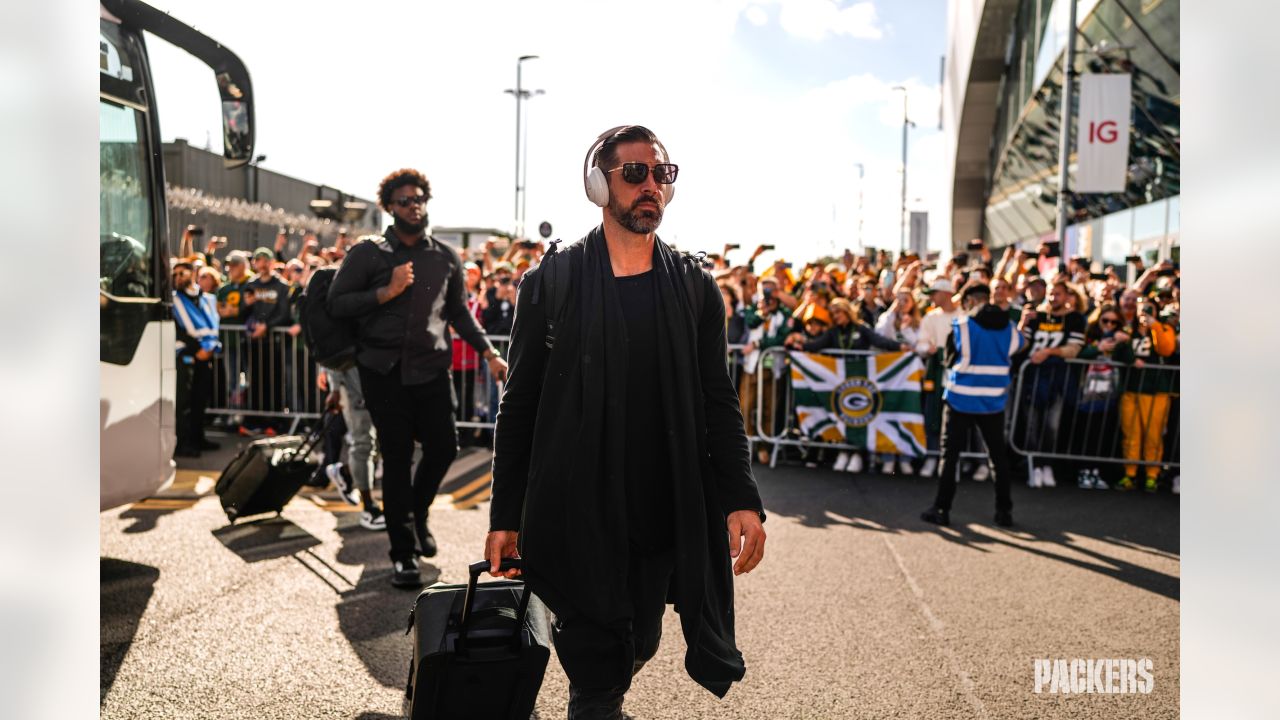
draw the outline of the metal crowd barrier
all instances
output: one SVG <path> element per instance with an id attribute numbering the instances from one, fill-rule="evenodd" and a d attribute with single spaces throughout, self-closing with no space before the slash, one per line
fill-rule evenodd
<path id="1" fill-rule="evenodd" d="M 1103 360 L 1072 360 L 1022 364 L 1010 394 L 1013 411 L 1008 432 L 1009 448 L 1025 457 L 1029 465 L 1036 459 L 1054 459 L 1085 463 L 1180 468 L 1179 366 L 1148 364 L 1140 367 Z"/>
<path id="2" fill-rule="evenodd" d="M 245 326 L 227 324 L 219 329 L 224 351 L 213 360 L 214 388 L 207 414 L 225 418 L 224 422 L 231 427 L 242 425 L 258 430 L 266 423 L 290 422 L 292 431 L 301 420 L 319 418 L 324 410 L 327 393 L 317 386 L 318 367 L 311 357 L 302 335 L 291 335 L 286 327 L 271 328 L 262 338 L 251 338 Z M 456 421 L 462 435 L 465 429 L 492 430 L 501 387 L 494 382 L 487 365 L 471 347 L 463 342 L 464 348 L 454 352 L 453 373 Z M 488 336 L 494 347 L 506 357 L 510 336 Z"/>

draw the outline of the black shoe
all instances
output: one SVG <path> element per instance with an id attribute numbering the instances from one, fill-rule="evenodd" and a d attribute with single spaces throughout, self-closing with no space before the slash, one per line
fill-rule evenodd
<path id="1" fill-rule="evenodd" d="M 191 458 L 197 458 L 201 457 L 201 452 L 198 448 L 180 447 L 175 448 L 174 457 Z"/>
<path id="2" fill-rule="evenodd" d="M 1004 527 L 1010 527 L 1014 524 L 1011 512 L 1009 511 L 997 511 L 994 517 L 994 521 L 997 526 Z"/>
<path id="3" fill-rule="evenodd" d="M 420 543 L 421 547 L 418 554 L 422 557 L 430 558 L 436 556 L 438 550 L 438 546 L 436 540 L 429 530 L 425 530 L 425 536 L 420 539 Z"/>
<path id="4" fill-rule="evenodd" d="M 927 522 L 943 526 L 949 526 L 949 511 L 934 507 L 921 513 L 920 518 Z"/>
<path id="5" fill-rule="evenodd" d="M 405 559 L 393 561 L 393 574 L 391 580 L 391 584 L 396 587 L 405 588 L 413 588 L 422 586 L 422 581 L 417 563 L 414 558 L 409 558 Z"/>
<path id="6" fill-rule="evenodd" d="M 207 439 L 202 439 L 200 443 L 200 450 L 215 450 L 220 449 L 221 444 Z"/>

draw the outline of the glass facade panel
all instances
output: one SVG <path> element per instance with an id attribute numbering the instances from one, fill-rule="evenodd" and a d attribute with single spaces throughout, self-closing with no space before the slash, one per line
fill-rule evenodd
<path id="1" fill-rule="evenodd" d="M 1166 233 L 1166 217 L 1168 206 L 1168 201 L 1159 201 L 1140 206 L 1134 209 L 1133 235 L 1135 240 L 1141 240 L 1151 238 L 1163 238 Z"/>
<path id="2" fill-rule="evenodd" d="M 1102 218 L 1098 221 L 1102 226 L 1103 239 L 1102 248 L 1103 252 L 1102 259 L 1103 263 L 1120 267 L 1124 265 L 1124 257 L 1129 254 L 1132 247 L 1133 213 L 1127 210 Z"/>
<path id="3" fill-rule="evenodd" d="M 1133 120 L 1130 137 L 1128 185 L 1123 193 L 1071 195 L 1068 217 L 1073 224 L 1162 201 L 1180 192 L 1180 138 L 1177 25 L 1180 7 L 1176 1 L 1150 2 L 1123 0 L 1080 0 L 1078 4 L 1079 26 L 1076 71 L 1133 75 Z M 1061 55 L 1066 34 L 1066 0 L 1061 0 L 1046 8 L 1046 0 L 1022 0 L 1012 24 L 1007 74 L 1003 77 L 990 166 L 993 170 L 988 183 L 985 235 L 997 246 L 1053 233 L 1055 224 L 1062 84 Z M 1138 221 L 1138 233 L 1165 234 L 1159 208 L 1144 211 Z M 1025 62 L 1024 48 L 1036 51 L 1037 63 Z"/>

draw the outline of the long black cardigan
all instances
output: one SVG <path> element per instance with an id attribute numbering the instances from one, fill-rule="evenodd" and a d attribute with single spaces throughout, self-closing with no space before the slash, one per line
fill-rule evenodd
<path id="1" fill-rule="evenodd" d="M 628 545 L 624 481 L 626 348 L 620 304 L 601 226 L 580 241 L 550 255 L 520 283 L 509 354 L 509 372 L 496 423 L 490 530 L 518 530 L 525 582 L 559 615 L 581 614 L 606 627 L 624 626 L 632 619 L 627 585 Z M 693 679 L 719 697 L 744 676 L 745 666 L 734 637 L 732 574 L 724 519 L 730 512 L 747 509 L 763 514 L 735 389 L 728 374 L 723 301 L 713 279 L 658 240 L 654 243 L 654 280 L 658 308 L 659 366 L 667 448 L 673 473 L 676 565 L 671 593 L 686 640 L 686 670 Z M 551 349 L 547 347 L 546 313 L 552 312 L 545 278 L 554 275 L 558 293 L 567 285 L 569 294 Z M 695 272 L 704 289 L 699 314 L 680 273 Z"/>

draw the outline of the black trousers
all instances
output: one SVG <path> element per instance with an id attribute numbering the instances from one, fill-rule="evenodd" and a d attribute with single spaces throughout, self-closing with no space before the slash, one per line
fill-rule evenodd
<path id="1" fill-rule="evenodd" d="M 567 617 L 557 616 L 552 625 L 552 633 L 557 655 L 570 681 L 568 720 L 621 720 L 623 700 L 635 674 L 655 655 L 660 642 L 663 616 L 674 567 L 674 553 L 643 554 L 633 549 L 628 567 L 629 589 L 634 614 L 632 622 L 613 627 L 600 625 L 580 615 Z"/>
<path id="2" fill-rule="evenodd" d="M 383 504 L 392 561 L 412 558 L 421 546 L 414 540 L 426 537 L 429 508 L 448 469 L 458 454 L 458 442 L 454 416 L 453 388 L 448 370 L 424 384 L 402 385 L 398 364 L 386 375 L 360 367 L 359 374 L 366 405 L 373 421 L 383 462 Z M 422 457 L 411 477 L 415 441 L 422 446 Z"/>
<path id="3" fill-rule="evenodd" d="M 958 411 L 944 403 L 943 418 L 943 431 L 941 441 L 943 458 L 939 474 L 938 488 L 934 506 L 949 512 L 956 492 L 956 478 L 960 456 L 965 447 L 970 432 L 976 427 L 986 445 L 993 464 L 993 484 L 996 492 L 996 511 L 1011 511 L 1010 468 L 1003 430 L 1005 414 L 1001 412 L 986 414 L 971 414 Z"/>
<path id="4" fill-rule="evenodd" d="M 175 429 L 178 449 L 200 451 L 204 438 L 205 411 L 208 405 L 213 385 L 213 373 L 211 361 L 202 361 L 191 357 L 189 364 L 186 358 L 181 356 L 177 359 L 175 408 L 176 412 Z"/>

